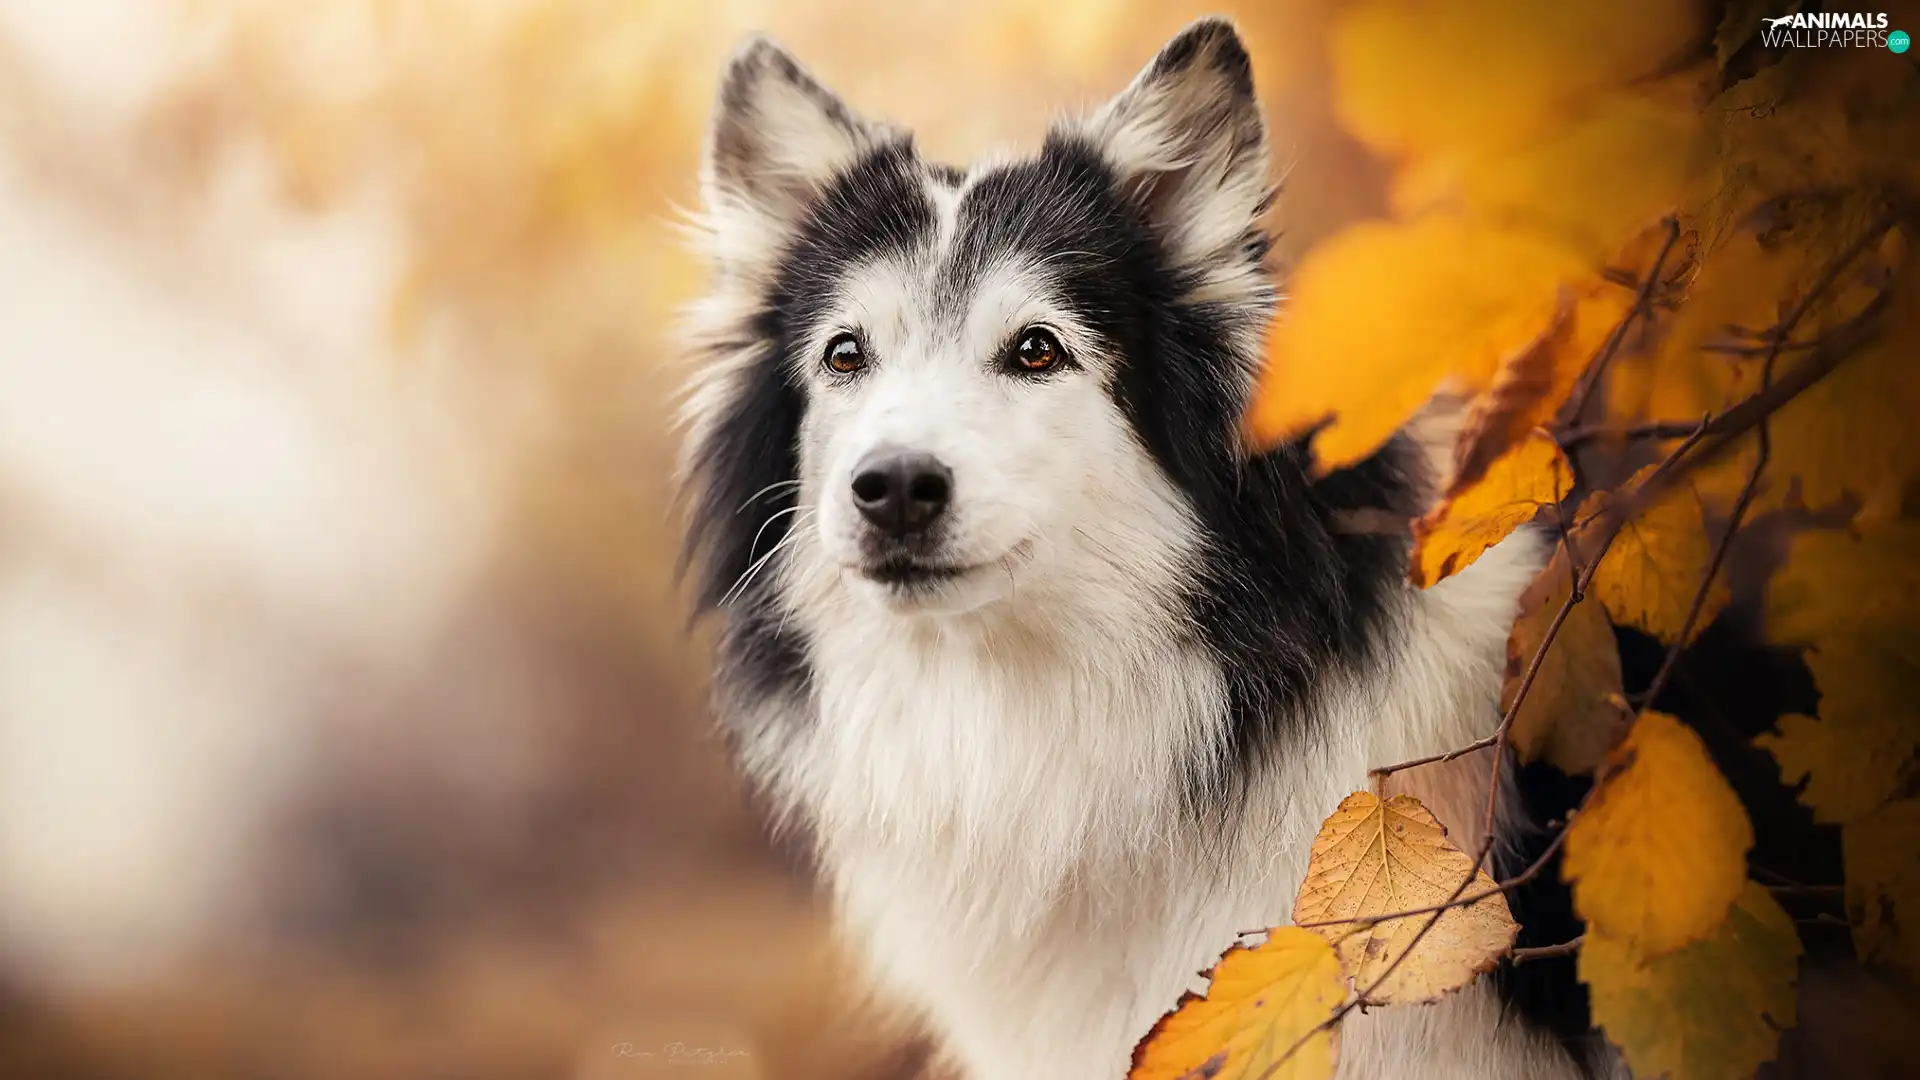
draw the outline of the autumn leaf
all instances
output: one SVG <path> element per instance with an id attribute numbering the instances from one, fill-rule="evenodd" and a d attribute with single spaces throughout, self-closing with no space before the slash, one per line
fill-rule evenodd
<path id="1" fill-rule="evenodd" d="M 1567 828 L 1563 874 L 1572 884 L 1576 910 L 1593 928 L 1651 957 L 1671 951 L 1708 933 L 1723 920 L 1745 877 L 1745 856 L 1754 839 L 1744 807 L 1713 763 L 1698 735 L 1671 715 L 1649 711 L 1639 716 L 1623 741 L 1608 758 L 1608 771 L 1586 807 Z"/>
<path id="2" fill-rule="evenodd" d="M 1514 721 L 1508 737 L 1524 761 L 1545 759 L 1570 776 L 1593 772 L 1626 729 L 1629 715 L 1623 706 L 1622 668 L 1613 628 L 1597 603 L 1575 603 L 1556 635 Z M 1572 576 L 1565 553 L 1561 548 L 1520 600 L 1520 612 L 1508 641 L 1506 673 L 1502 691 L 1502 710 L 1512 707 L 1527 668 L 1538 651 L 1548 629 L 1572 592 Z"/>
<path id="3" fill-rule="evenodd" d="M 1669 643 L 1679 635 L 1710 561 L 1712 548 L 1707 535 L 1703 508 L 1693 485 L 1682 482 L 1666 490 L 1625 524 L 1601 559 L 1592 581 L 1592 590 L 1616 624 L 1634 627 Z M 1723 580 L 1716 580 L 1692 629 L 1690 639 L 1708 625 L 1731 596 Z M 1601 491 L 1584 502 L 1575 517 L 1583 523 L 1596 518 L 1615 496 Z M 1627 490 L 1636 489 L 1654 469 L 1652 465 L 1632 477 Z"/>
<path id="4" fill-rule="evenodd" d="M 1315 1031 L 1345 999 L 1346 984 L 1333 949 L 1323 938 L 1299 928 L 1283 927 L 1270 931 L 1267 940 L 1256 947 L 1232 946 L 1212 970 L 1206 995 L 1187 994 L 1173 1011 L 1163 1016 L 1136 1048 L 1128 1080 L 1324 1080 L 1332 1075 L 1337 1049 L 1337 1028 Z"/>
<path id="5" fill-rule="evenodd" d="M 1386 982 L 1373 990 L 1368 1000 L 1379 1003 L 1432 1001 L 1470 982 L 1476 975 L 1493 967 L 1510 946 L 1518 930 L 1500 893 L 1445 912 L 1404 960 L 1393 966 L 1428 919 L 1424 915 L 1366 924 L 1370 917 L 1448 902 L 1473 867 L 1473 859 L 1446 840 L 1446 829 L 1411 795 L 1395 795 L 1384 802 L 1369 792 L 1350 794 L 1324 823 L 1314 841 L 1307 876 L 1297 895 L 1293 916 L 1295 924 L 1338 923 L 1308 927 L 1334 944 L 1343 967 L 1359 989 L 1371 987 L 1392 966 Z M 1476 871 L 1471 891 L 1493 888 L 1493 880 L 1483 871 Z"/>
<path id="6" fill-rule="evenodd" d="M 1610 411 L 1620 418 L 1695 421 L 1722 410 L 1733 401 L 1741 378 L 1740 365 L 1754 363 L 1714 349 L 1734 342 L 1728 328 L 1733 325 L 1758 331 L 1774 325 L 1780 314 L 1781 298 L 1791 296 L 1805 259 L 1797 249 L 1762 245 L 1757 229 L 1746 229 L 1707 247 L 1693 273 L 1679 284 L 1680 307 L 1665 321 L 1656 347 L 1622 357 L 1609 370 Z"/>
<path id="7" fill-rule="evenodd" d="M 1813 644 L 1827 635 L 1881 633 L 1912 642 L 1920 607 L 1920 522 L 1888 522 L 1855 533 L 1832 529 L 1808 530 L 1793 537 L 1784 565 L 1771 578 L 1766 593 L 1765 619 L 1768 638 L 1782 644 Z"/>
<path id="8" fill-rule="evenodd" d="M 1413 524 L 1416 551 L 1411 561 L 1413 582 L 1425 588 L 1472 565 L 1480 555 L 1533 518 L 1541 507 L 1558 503 L 1572 487 L 1572 470 L 1552 437 L 1537 432 L 1493 462 L 1482 479 Z"/>
<path id="9" fill-rule="evenodd" d="M 1699 110 L 1680 93 L 1652 94 L 1643 90 L 1610 96 L 1538 137 L 1498 150 L 1411 162 L 1397 174 L 1392 195 L 1395 211 L 1404 216 L 1465 205 L 1478 218 L 1506 225 L 1524 222 L 1596 260 L 1612 258 L 1626 241 L 1673 210 L 1702 161 Z"/>
<path id="10" fill-rule="evenodd" d="M 1920 978 L 1920 857 L 1920 798 L 1892 801 L 1845 827 L 1841 833 L 1848 911 L 1856 928 L 1855 946 L 1863 962 L 1894 967 Z"/>
<path id="11" fill-rule="evenodd" d="M 1742 884 L 1725 918 L 1703 938 L 1662 956 L 1646 957 L 1628 943 L 1589 926 L 1578 961 L 1579 978 L 1589 986 L 1592 1016 L 1637 1076 L 1687 1080 L 1746 1080 L 1777 1052 L 1780 1032 L 1796 1023 L 1795 983 L 1801 946 L 1791 920 L 1764 887 L 1749 881 Z"/>
<path id="12" fill-rule="evenodd" d="M 1762 16 L 1769 14 L 1775 6 L 1770 0 L 1732 0 L 1725 6 L 1725 12 L 1714 36 L 1714 49 L 1716 64 L 1724 69 L 1731 57 L 1757 35 L 1762 25 Z"/>
<path id="13" fill-rule="evenodd" d="M 1910 185 L 1920 178 L 1913 163 L 1920 158 L 1920 84 L 1903 65 L 1862 65 L 1820 49 L 1788 49 L 1778 62 L 1730 88 L 1707 106 L 1708 115 L 1720 128 L 1715 152 L 1720 165 L 1719 213 L 1730 217 L 1780 193 L 1859 190 L 1887 184 Z"/>
<path id="14" fill-rule="evenodd" d="M 1465 0 L 1441 5 L 1404 2 L 1357 4 L 1335 24 L 1332 45 L 1338 113 L 1349 129 L 1378 150 L 1409 157 L 1513 144 L 1554 131 L 1567 112 L 1609 89 L 1626 86 L 1662 69 L 1689 47 L 1701 29 L 1692 6 L 1652 0 L 1630 0 L 1610 5 L 1514 4 L 1497 0 Z"/>
<path id="15" fill-rule="evenodd" d="M 1897 293 L 1879 337 L 1787 404 L 1772 418 L 1773 472 L 1782 491 L 1787 479 L 1797 480 L 1801 501 L 1817 509 L 1850 499 L 1864 506 L 1866 518 L 1897 518 L 1904 493 L 1920 473 L 1920 379 L 1914 378 L 1915 342 L 1920 339 L 1920 286 L 1910 285 Z"/>
<path id="16" fill-rule="evenodd" d="M 1268 444 L 1326 423 L 1313 440 L 1320 467 L 1333 470 L 1372 453 L 1440 389 L 1476 396 L 1492 386 L 1505 363 L 1526 357 L 1528 347 L 1554 329 L 1563 287 L 1576 285 L 1590 274 L 1586 261 L 1533 233 L 1432 216 L 1408 224 L 1367 223 L 1346 230 L 1309 252 L 1291 280 L 1288 310 L 1274 329 L 1269 354 L 1247 422 L 1254 442 Z"/>
<path id="17" fill-rule="evenodd" d="M 1527 438 L 1531 432 L 1552 422 L 1598 352 L 1615 333 L 1632 307 L 1632 296 L 1615 283 L 1596 280 L 1581 289 L 1562 289 L 1552 321 L 1541 335 L 1501 362 L 1488 389 L 1474 400 L 1459 435 L 1447 495 L 1453 496 L 1479 480 L 1493 461 Z"/>
<path id="18" fill-rule="evenodd" d="M 1920 656 L 1909 651 L 1914 643 L 1877 637 L 1829 636 L 1805 659 L 1820 691 L 1819 716 L 1788 715 L 1779 719 L 1779 734 L 1765 733 L 1754 740 L 1776 758 L 1785 784 L 1807 783 L 1799 797 L 1822 823 L 1845 824 L 1871 813 L 1920 775 Z"/>

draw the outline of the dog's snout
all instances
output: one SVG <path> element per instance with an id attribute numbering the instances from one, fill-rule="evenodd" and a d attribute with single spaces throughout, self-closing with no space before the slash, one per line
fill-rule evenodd
<path id="1" fill-rule="evenodd" d="M 853 499 L 862 516 L 875 527 L 896 538 L 925 531 L 945 512 L 951 498 L 952 473 L 940 460 L 928 454 L 884 449 L 869 455 L 856 468 L 852 486 Z"/>

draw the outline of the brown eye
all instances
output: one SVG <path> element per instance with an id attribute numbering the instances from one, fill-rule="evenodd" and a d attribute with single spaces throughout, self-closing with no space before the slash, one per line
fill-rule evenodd
<path id="1" fill-rule="evenodd" d="M 843 333 L 834 337 L 828 344 L 823 362 L 828 369 L 839 374 L 853 374 L 866 367 L 866 359 L 863 348 L 857 336 L 850 333 Z"/>
<path id="2" fill-rule="evenodd" d="M 1012 357 L 1014 368 L 1025 373 L 1041 373 L 1054 369 L 1067 359 L 1065 350 L 1051 332 L 1038 327 L 1028 329 L 1021 335 Z"/>

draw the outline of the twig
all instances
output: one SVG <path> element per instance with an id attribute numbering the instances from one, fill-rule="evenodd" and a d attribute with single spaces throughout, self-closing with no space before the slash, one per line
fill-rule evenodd
<path id="1" fill-rule="evenodd" d="M 1680 235 L 1680 224 L 1677 216 L 1669 215 L 1665 220 L 1667 236 L 1647 275 L 1638 288 L 1633 304 L 1588 366 L 1569 399 L 1563 414 L 1568 424 L 1577 422 L 1590 396 L 1636 320 L 1644 317 L 1651 311 L 1653 294 L 1660 281 L 1663 268 Z"/>
<path id="2" fill-rule="evenodd" d="M 1700 426 L 1698 420 L 1662 420 L 1622 426 L 1598 424 L 1569 428 L 1559 434 L 1558 440 L 1563 450 L 1599 438 L 1612 437 L 1628 440 L 1644 438 L 1659 439 L 1681 438 L 1691 434 Z"/>
<path id="3" fill-rule="evenodd" d="M 1511 962 L 1516 966 L 1530 961 L 1571 955 L 1579 950 L 1584 941 L 1584 934 L 1557 945 L 1512 949 L 1509 955 Z"/>
<path id="4" fill-rule="evenodd" d="M 1662 663 L 1640 700 L 1652 707 L 1665 687 L 1712 592 L 1713 585 L 1736 535 L 1756 496 L 1771 453 L 1769 411 L 1759 413 L 1755 422 L 1757 447 L 1755 460 L 1731 510 L 1726 527 L 1715 548 L 1678 633 L 1663 657 Z M 1797 325 L 1828 288 L 1834 284 L 1847 267 L 1892 228 L 1895 220 L 1889 215 L 1880 226 L 1868 231 L 1829 265 L 1823 274 L 1767 336 L 1771 339 L 1762 364 L 1761 387 L 1754 397 L 1765 395 L 1772 388 L 1775 365 Z M 1867 309 L 1876 310 L 1880 298 Z"/>
<path id="5" fill-rule="evenodd" d="M 1751 344 L 1725 343 L 1707 343 L 1700 346 L 1703 352 L 1737 356 L 1763 356 L 1777 347 L 1782 351 L 1795 351 L 1808 350 L 1818 346 L 1818 341 Z"/>

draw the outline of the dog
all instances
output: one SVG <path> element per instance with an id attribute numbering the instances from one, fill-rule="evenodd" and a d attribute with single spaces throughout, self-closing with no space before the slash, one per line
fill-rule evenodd
<path id="1" fill-rule="evenodd" d="M 807 837 L 845 932 L 881 993 L 916 1009 L 961 1075 L 978 1080 L 1114 1080 L 1125 1075 L 1135 1044 L 1242 930 L 1285 924 L 1320 822 L 1378 766 L 1453 749 L 1491 731 L 1515 601 L 1545 558 L 1541 541 L 1522 534 L 1425 592 L 1407 585 L 1405 530 L 1352 528 L 1368 515 L 1417 516 L 1436 490 L 1433 440 L 1410 428 L 1364 463 L 1316 478 L 1307 441 L 1250 452 L 1240 430 L 1278 295 L 1261 220 L 1275 193 L 1247 50 L 1228 21 L 1204 20 L 1183 31 L 1109 104 L 1054 126 L 1036 155 L 960 169 L 922 159 L 908 133 L 858 115 L 773 42 L 753 39 L 728 62 L 703 152 L 701 238 L 714 282 L 691 316 L 698 367 L 684 404 L 688 545 L 701 612 L 717 615 L 715 703 L 741 763 L 783 824 Z M 1342 1077 L 1539 1080 L 1584 1074 L 1565 1042 L 1522 1020 L 1484 979 L 1432 1005 L 1367 1010 L 1344 1023 Z M 1455 833 L 1477 843 L 1489 762 L 1479 754 L 1406 781 Z"/>

